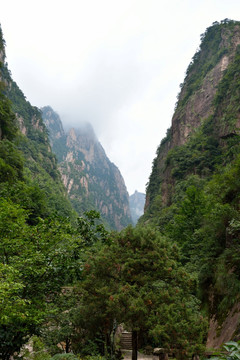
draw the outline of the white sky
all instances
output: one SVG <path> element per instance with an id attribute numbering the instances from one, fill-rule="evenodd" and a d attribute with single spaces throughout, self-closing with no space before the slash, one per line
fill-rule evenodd
<path id="1" fill-rule="evenodd" d="M 7 60 L 12 76 L 33 106 L 41 107 L 49 104 L 61 117 L 64 127 L 76 126 L 82 121 L 90 121 L 110 160 L 116 164 L 124 177 L 130 195 L 136 190 L 143 192 L 151 172 L 152 162 L 159 144 L 171 122 L 177 95 L 187 67 L 200 43 L 200 35 L 215 21 L 220 21 L 226 18 L 240 21 L 240 0 L 46 0 L 0 0 L 0 21 L 6 43 Z"/>

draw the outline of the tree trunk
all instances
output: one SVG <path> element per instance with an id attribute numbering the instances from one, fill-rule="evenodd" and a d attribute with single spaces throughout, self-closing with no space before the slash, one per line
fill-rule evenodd
<path id="1" fill-rule="evenodd" d="M 132 333 L 132 360 L 137 360 L 138 343 L 138 334 L 136 330 L 133 330 Z"/>
<path id="2" fill-rule="evenodd" d="M 68 353 L 72 350 L 71 349 L 70 346 L 71 348 L 71 343 L 70 339 L 67 338 L 66 341 L 65 352 Z"/>

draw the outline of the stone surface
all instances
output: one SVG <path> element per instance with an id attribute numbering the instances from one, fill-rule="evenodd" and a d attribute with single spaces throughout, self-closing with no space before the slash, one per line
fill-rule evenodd
<path id="1" fill-rule="evenodd" d="M 92 209 L 99 211 L 102 217 L 110 228 L 118 230 L 122 229 L 132 222 L 129 205 L 129 196 L 122 176 L 119 170 L 108 158 L 102 146 L 98 140 L 90 123 L 85 123 L 78 129 L 71 128 L 68 132 L 64 131 L 61 120 L 57 113 L 49 107 L 42 108 L 43 119 L 49 131 L 53 151 L 57 156 L 59 164 L 59 168 L 63 182 L 73 206 L 79 214 Z"/>

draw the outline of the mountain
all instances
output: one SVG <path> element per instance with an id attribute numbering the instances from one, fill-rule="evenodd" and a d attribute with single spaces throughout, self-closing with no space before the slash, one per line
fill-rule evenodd
<path id="1" fill-rule="evenodd" d="M 218 160 L 216 152 L 224 147 L 224 139 L 228 139 L 236 134 L 236 128 L 240 126 L 238 110 L 236 104 L 230 106 L 229 101 L 233 99 L 229 95 L 232 87 L 236 85 L 230 84 L 230 76 L 234 78 L 234 67 L 237 67 L 240 40 L 239 27 L 239 22 L 225 20 L 220 25 L 217 22 L 202 34 L 202 42 L 199 50 L 194 56 L 186 72 L 186 76 L 184 82 L 180 85 L 181 89 L 176 106 L 175 112 L 172 119 L 172 125 L 157 150 L 157 155 L 153 162 L 152 171 L 147 189 L 145 211 L 146 213 L 151 214 L 151 210 L 156 200 L 157 195 L 161 194 L 161 203 L 164 205 L 170 204 L 173 193 L 174 185 L 178 179 L 186 177 L 188 173 L 197 173 L 204 176 L 204 172 L 213 172 L 216 166 Z M 212 135 L 212 144 L 208 144 L 209 148 L 207 153 L 211 153 L 212 162 L 210 168 L 207 163 L 206 158 L 199 160 L 196 154 L 188 154 L 188 160 L 182 159 L 175 159 L 173 154 L 175 150 L 183 151 L 185 144 L 189 143 L 190 137 L 195 133 L 197 129 L 204 132 L 208 135 Z M 204 129 L 204 122 L 209 121 L 208 129 Z M 229 96 L 224 99 L 225 93 Z M 234 89 L 235 93 L 238 89 Z"/>
<path id="2" fill-rule="evenodd" d="M 238 180 L 240 171 L 240 106 L 240 22 L 225 19 L 219 23 L 215 22 L 201 36 L 201 46 L 193 57 L 181 87 L 172 121 L 171 127 L 157 149 L 157 153 L 153 163 L 146 194 L 145 212 L 139 222 L 141 224 L 149 223 L 160 228 L 162 232 L 170 241 L 178 244 L 181 249 L 181 262 L 196 275 L 199 286 L 198 294 L 204 308 L 210 319 L 207 347 L 216 349 L 225 341 L 236 339 L 239 334 L 240 307 L 239 300 L 240 276 L 239 259 L 240 218 L 239 211 L 240 185 Z"/>
<path id="3" fill-rule="evenodd" d="M 129 198 L 130 210 L 134 226 L 135 225 L 136 225 L 139 218 L 143 215 L 144 211 L 145 198 L 145 194 L 137 191 L 135 191 Z"/>
<path id="4" fill-rule="evenodd" d="M 13 121 L 9 127 L 9 137 L 12 130 L 16 139 L 14 145 L 24 159 L 23 176 L 30 185 L 44 197 L 42 209 L 40 203 L 33 199 L 37 196 L 32 189 L 32 199 L 25 202 L 31 202 L 31 208 L 32 216 L 48 216 L 52 211 L 62 216 L 75 216 L 74 208 L 79 214 L 92 209 L 99 210 L 106 223 L 111 228 L 120 230 L 132 222 L 129 207 L 129 198 L 124 181 L 118 169 L 107 157 L 103 148 L 97 139 L 91 126 L 87 124 L 79 130 L 71 130 L 65 133 L 58 115 L 51 110 L 49 114 L 46 107 L 41 112 L 38 108 L 31 105 L 12 77 L 5 60 L 5 45 L 1 31 L 0 38 L 0 58 L 1 66 L 0 73 L 1 89 L 6 97 L 12 112 Z M 0 123 L 0 139 L 4 130 L 4 124 Z M 51 117 L 46 119 L 48 130 L 43 120 L 43 115 Z M 58 168 L 56 156 L 56 152 L 60 164 Z M 6 114 L 6 109 L 2 109 L 2 113 Z M 52 144 L 54 152 L 52 152 L 50 143 Z M 22 193 L 27 192 L 22 189 Z M 18 198 L 14 198 L 15 203 Z"/>
<path id="5" fill-rule="evenodd" d="M 52 148 L 58 159 L 61 176 L 71 202 L 74 208 L 79 214 L 92 209 L 98 210 L 103 218 L 110 228 L 120 230 L 132 222 L 129 207 L 129 197 L 122 175 L 118 169 L 108 158 L 102 146 L 98 140 L 91 125 L 88 123 L 83 124 L 77 129 L 72 128 L 68 132 L 64 132 L 60 117 L 51 107 L 47 106 L 42 109 L 43 118 L 49 132 Z"/>
<path id="6" fill-rule="evenodd" d="M 202 41 L 187 70 L 178 99 L 170 128 L 157 150 L 147 188 L 145 211 L 135 229 L 128 228 L 122 233 L 108 233 L 91 218 L 75 221 L 77 212 L 98 208 L 111 228 L 121 228 L 130 221 L 127 191 L 119 171 L 109 160 L 89 124 L 65 132 L 59 117 L 49 106 L 41 111 L 30 104 L 12 78 L 5 61 L 4 41 L 0 30 L 0 229 L 2 239 L 0 246 L 0 290 L 1 313 L 0 334 L 1 340 L 0 357 L 7 360 L 17 353 L 31 335 L 44 333 L 43 325 L 53 332 L 47 341 L 52 350 L 59 343 L 83 347 L 82 352 L 89 351 L 89 341 L 101 355 L 108 346 L 116 312 L 127 320 L 130 327 L 135 323 L 135 337 L 140 328 L 139 339 L 149 344 L 176 349 L 178 359 L 186 357 L 185 348 L 195 346 L 198 355 L 201 351 L 202 344 L 206 343 L 208 349 L 220 347 L 224 341 L 240 339 L 240 128 L 240 22 L 226 19 L 209 27 L 201 37 Z M 156 267 L 161 273 L 152 283 L 149 276 Z M 137 312 L 139 319 L 136 324 L 136 294 L 140 294 Z M 91 309 L 86 294 L 91 295 L 95 316 Z M 207 336 L 205 334 L 205 318 L 209 319 Z M 160 313 L 163 305 L 165 318 L 155 316 Z M 145 261 L 142 254 L 146 254 L 151 261 Z M 176 319 L 181 320 L 181 333 Z M 76 334 L 84 335 L 83 343 Z M 60 161 L 59 166 L 52 148 Z M 123 259 L 119 264 L 119 253 Z M 151 327 L 147 333 L 145 325 Z M 44 124 L 42 113 L 48 128 Z"/>
<path id="7" fill-rule="evenodd" d="M 44 124 L 40 110 L 29 103 L 22 92 L 12 78 L 5 61 L 5 44 L 0 29 L 0 77 L 2 96 L 2 103 L 0 123 L 0 137 L 2 141 L 1 155 L 5 162 L 4 169 L 0 168 L 3 174 L 6 170 L 6 166 L 12 167 L 17 158 L 19 159 L 18 170 L 21 168 L 21 177 L 15 176 L 15 186 L 8 188 L 6 196 L 7 181 L 2 182 L 0 191 L 2 196 L 11 198 L 16 203 L 24 203 L 24 206 L 31 214 L 32 221 L 37 221 L 37 217 L 46 217 L 52 213 L 56 213 L 62 216 L 74 216 L 74 211 L 68 199 L 67 193 L 62 183 L 60 174 L 57 168 L 57 162 L 56 157 L 53 153 L 49 142 L 47 130 Z M 12 114 L 9 118 L 9 123 L 4 120 L 8 113 Z"/>

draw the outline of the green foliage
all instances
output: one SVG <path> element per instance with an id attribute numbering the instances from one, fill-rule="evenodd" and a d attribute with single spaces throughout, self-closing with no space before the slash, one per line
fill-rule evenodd
<path id="1" fill-rule="evenodd" d="M 189 174 L 193 174 L 203 176 L 207 176 L 213 173 L 216 168 L 216 166 L 221 160 L 222 150 L 219 144 L 218 139 L 214 132 L 214 125 L 212 116 L 204 122 L 196 131 L 191 137 L 187 143 L 181 146 L 176 147 L 169 151 L 167 157 L 166 162 L 166 166 L 172 166 L 172 176 L 178 180 L 183 179 Z"/>
<path id="2" fill-rule="evenodd" d="M 192 254 L 198 252 L 199 248 L 199 240 L 197 232 L 202 225 L 203 217 L 206 212 L 206 201 L 203 193 L 193 186 L 190 186 L 186 189 L 185 196 L 180 203 L 175 215 L 172 220 L 165 228 L 165 230 L 168 234 L 172 240 L 180 245 L 182 250 L 182 254 L 184 262 L 189 261 Z"/>
<path id="3" fill-rule="evenodd" d="M 64 352 L 68 353 L 72 347 L 72 339 L 74 336 L 76 330 L 74 326 L 73 321 L 75 311 L 74 309 L 77 305 L 77 299 L 74 290 L 72 286 L 66 286 L 62 288 L 61 295 L 52 303 L 47 316 L 47 322 L 42 328 L 41 334 L 46 348 L 47 348 L 50 353 L 54 354 L 65 351 Z M 78 260 L 80 266 L 80 261 Z"/>
<path id="4" fill-rule="evenodd" d="M 222 346 L 222 351 L 216 356 L 212 357 L 213 360 L 239 360 L 240 358 L 240 344 L 236 342 L 231 341 L 226 343 Z"/>
<path id="5" fill-rule="evenodd" d="M 161 153 L 165 153 L 166 149 L 165 149 L 168 145 L 171 139 L 171 129 L 168 129 L 165 137 L 161 142 L 161 143 L 156 152 L 156 157 L 153 161 L 152 165 L 152 169 L 148 184 L 146 185 L 149 198 L 150 203 L 154 200 L 157 195 L 158 195 L 161 183 L 160 173 L 162 169 L 159 169 L 158 163 L 159 161 L 159 157 Z M 151 208 L 150 212 L 152 213 L 153 212 L 154 214 L 154 209 L 152 210 Z"/>
<path id="6" fill-rule="evenodd" d="M 220 23 L 215 23 L 203 34 L 201 47 L 194 57 L 187 71 L 175 115 L 183 116 L 190 97 L 200 89 L 204 81 L 210 81 L 210 77 L 206 78 L 225 52 L 232 54 L 227 68 L 223 74 L 222 80 L 218 84 L 215 98 L 212 107 L 212 115 L 203 120 L 197 130 L 193 131 L 184 145 L 167 150 L 171 147 L 171 139 L 167 140 L 160 146 L 153 168 L 148 187 L 148 198 L 149 202 L 148 211 L 143 217 L 142 221 L 148 221 L 152 224 L 159 227 L 160 231 L 172 242 L 178 244 L 181 250 L 180 257 L 181 261 L 189 271 L 198 275 L 198 295 L 209 315 L 214 315 L 220 324 L 226 315 L 232 308 L 239 298 L 240 273 L 238 264 L 239 258 L 239 175 L 239 153 L 240 155 L 238 128 L 239 110 L 239 66 L 240 56 L 239 47 L 235 49 L 233 31 L 239 23 L 227 19 Z"/>
<path id="7" fill-rule="evenodd" d="M 19 292 L 23 289 L 24 285 L 19 279 L 19 272 L 13 267 L 6 264 L 0 263 L 0 299 L 1 303 L 0 322 L 2 324 L 8 324 L 9 320 L 9 312 L 13 318 L 21 320 L 25 313 L 25 309 L 27 305 L 26 301 L 19 296 Z"/>
<path id="8" fill-rule="evenodd" d="M 13 201 L 19 204 L 30 212 L 29 221 L 36 224 L 38 217 L 46 217 L 52 212 L 58 212 L 58 214 L 73 217 L 73 211 L 70 204 L 64 194 L 63 185 L 59 182 L 57 187 L 56 185 L 56 181 L 49 176 L 40 166 L 35 163 L 35 174 L 25 167 L 27 162 L 25 161 L 22 153 L 13 143 L 8 140 L 2 140 L 0 143 L 0 196 L 11 199 Z"/>
<path id="9" fill-rule="evenodd" d="M 1 66 L 1 75 L 5 82 L 11 85 L 0 88 L 0 196 L 6 196 L 17 203 L 21 203 L 25 208 L 31 211 L 31 219 L 29 216 L 29 221 L 36 223 L 38 217 L 46 217 L 51 213 L 56 212 L 60 215 L 74 218 L 74 212 L 69 201 L 58 170 L 56 158 L 51 150 L 46 129 L 42 119 L 40 110 L 33 106 L 26 100 L 24 95 L 12 79 L 6 65 Z M 25 135 L 20 134 L 16 126 L 16 119 L 14 114 L 15 112 L 20 127 Z"/>
<path id="10" fill-rule="evenodd" d="M 8 359 L 11 354 L 19 349 L 32 334 L 38 334 L 41 326 L 48 315 L 53 303 L 57 303 L 57 299 L 61 294 L 61 290 L 63 286 L 78 279 L 83 260 L 82 259 L 81 245 L 82 241 L 76 229 L 73 228 L 67 220 L 54 218 L 42 220 L 35 226 L 27 224 L 28 213 L 18 205 L 1 198 L 0 205 L 0 231 L 1 235 L 0 250 L 0 269 L 2 276 L 0 287 L 0 296 L 3 300 L 0 310 L 0 337 L 1 341 L 0 352 L 2 359 Z"/>
<path id="11" fill-rule="evenodd" d="M 227 54 L 230 49 L 233 45 L 230 41 L 228 49 L 222 45 L 222 35 L 223 33 L 233 29 L 233 28 L 238 22 L 226 19 L 226 20 L 220 23 L 216 22 L 212 24 L 212 26 L 206 29 L 205 33 L 201 35 L 201 42 L 199 50 L 195 53 L 189 66 L 186 72 L 186 76 L 182 85 L 181 83 L 181 87 L 183 91 L 180 95 L 177 107 L 179 109 L 183 108 L 189 99 L 191 95 L 195 93 L 199 89 L 203 82 L 206 76 L 217 64 L 224 54 Z"/>
<path id="12" fill-rule="evenodd" d="M 11 104 L 9 100 L 3 93 L 4 87 L 2 83 L 0 83 L 0 140 L 8 138 L 6 139 L 12 140 L 16 135 L 17 129 L 15 116 L 11 109 Z"/>
<path id="13" fill-rule="evenodd" d="M 63 234 L 65 237 L 63 243 L 64 248 L 57 251 L 60 257 L 59 264 L 62 277 L 62 289 L 60 295 L 48 306 L 47 323 L 42 329 L 41 333 L 45 344 L 50 353 L 54 353 L 59 352 L 59 344 L 62 344 L 62 351 L 68 352 L 71 350 L 78 352 L 84 342 L 82 353 L 86 355 L 88 350 L 92 354 L 97 354 L 96 347 L 93 343 L 88 336 L 85 344 L 83 338 L 87 336 L 81 333 L 76 325 L 76 320 L 79 316 L 79 296 L 75 286 L 83 277 L 82 272 L 84 264 L 87 261 L 86 250 L 90 251 L 93 254 L 97 254 L 102 243 L 106 242 L 108 238 L 108 234 L 98 220 L 99 214 L 93 211 L 86 214 L 86 218 L 80 218 L 77 222 L 76 227 L 72 228 L 67 222 L 64 226 L 59 223 L 60 229 L 63 227 Z M 69 232 L 70 238 L 66 238 L 66 230 Z M 56 273 L 52 275 L 56 278 Z"/>
<path id="14" fill-rule="evenodd" d="M 41 340 L 40 337 L 34 336 L 32 336 L 27 345 L 28 345 L 31 347 L 31 351 L 25 346 L 21 351 L 21 358 L 29 360 L 51 360 L 51 356 L 46 350 L 44 344 Z"/>
<path id="15" fill-rule="evenodd" d="M 3 140 L 1 141 L 0 142 L 0 183 L 3 182 L 7 182 L 12 183 L 22 179 L 23 177 L 23 163 L 24 163 L 22 154 L 21 153 L 16 147 L 13 143 L 7 140 Z"/>
<path id="16" fill-rule="evenodd" d="M 63 135 L 63 136 L 57 139 L 54 139 L 52 147 L 53 152 L 56 154 L 57 158 L 59 163 L 61 163 L 66 156 L 67 154 L 67 150 L 65 146 L 66 142 L 66 135 Z"/>
<path id="17" fill-rule="evenodd" d="M 81 217 L 84 212 L 97 209 L 100 212 L 106 226 L 110 229 L 116 229 L 116 215 L 118 215 L 119 221 L 119 225 L 122 227 L 127 226 L 131 220 L 127 215 L 123 214 L 123 208 L 128 202 L 127 193 L 120 196 L 119 188 L 117 186 L 116 174 L 114 165 L 107 159 L 103 166 L 102 157 L 95 159 L 94 163 L 87 162 L 82 151 L 75 151 L 73 155 L 75 160 L 74 163 L 64 161 L 60 163 L 61 173 L 65 175 L 72 180 L 74 185 L 71 188 L 69 193 L 72 206 Z M 84 177 L 87 182 L 87 190 L 84 185 L 79 186 L 79 185 Z M 103 211 L 104 208 L 109 209 L 111 204 L 111 210 L 107 211 Z M 95 149 L 97 157 L 98 150 Z"/>
<path id="18" fill-rule="evenodd" d="M 217 89 L 212 108 L 212 115 L 206 119 L 201 119 L 202 123 L 197 130 L 191 132 L 191 135 L 188 140 L 184 145 L 172 148 L 171 139 L 171 130 L 163 140 L 157 152 L 157 156 L 153 163 L 152 171 L 147 189 L 147 199 L 149 203 L 147 211 L 143 218 L 143 222 L 149 219 L 155 223 L 155 218 L 159 216 L 159 205 L 155 203 L 155 199 L 162 195 L 161 191 L 163 187 L 168 201 L 167 206 L 171 205 L 174 189 L 177 183 L 187 179 L 189 175 L 194 174 L 203 177 L 211 177 L 213 173 L 217 171 L 218 167 L 224 166 L 235 158 L 240 151 L 239 146 L 238 130 L 236 128 L 239 115 L 239 50 L 235 43 L 233 33 L 240 23 L 227 19 L 220 23 L 216 22 L 210 27 L 206 31 L 201 37 L 202 42 L 189 67 L 182 87 L 175 115 L 176 121 L 181 121 L 182 116 L 185 116 L 186 106 L 190 104 L 190 97 L 200 89 L 204 81 L 208 84 L 211 80 L 211 69 L 215 67 L 219 61 L 223 56 L 224 52 L 232 54 L 227 70 L 223 74 L 222 80 L 217 84 Z M 168 178 L 168 187 L 167 189 L 165 178 Z M 166 159 L 165 164 L 164 168 L 164 159 Z"/>
<path id="19" fill-rule="evenodd" d="M 215 95 L 214 105 L 218 110 L 219 121 L 221 129 L 227 133 L 229 133 L 236 130 L 236 125 L 239 113 L 239 108 L 238 104 L 240 93 L 240 72 L 239 68 L 240 54 L 240 46 L 238 46 L 236 52 L 235 56 L 233 60 L 229 65 L 227 69 L 224 74 L 223 78 L 219 83 L 216 96 Z"/>
<path id="20" fill-rule="evenodd" d="M 133 331 L 144 332 L 153 345 L 163 347 L 178 347 L 179 357 L 181 352 L 187 351 L 200 350 L 205 334 L 206 324 L 199 311 L 199 303 L 192 293 L 196 281 L 178 264 L 179 256 L 177 247 L 168 242 L 156 231 L 149 227 L 133 229 L 129 227 L 119 234 L 116 234 L 115 239 L 111 245 L 104 246 L 94 257 L 90 256 L 84 267 L 84 280 L 79 286 L 79 294 L 81 294 L 81 301 L 77 313 L 76 323 L 81 329 L 81 339 L 84 333 L 98 344 L 96 340 L 98 338 L 105 342 L 106 347 L 110 342 L 110 336 L 114 328 L 115 321 L 122 322 Z M 99 342 L 100 350 L 101 352 L 101 342 Z"/>
<path id="21" fill-rule="evenodd" d="M 76 139 L 71 139 L 71 133 L 64 134 L 60 118 L 51 108 L 45 107 L 43 110 L 43 117 L 48 127 L 53 150 L 56 154 L 58 160 L 61 173 L 65 179 L 68 190 L 70 200 L 73 207 L 81 217 L 85 211 L 96 210 L 100 212 L 106 226 L 110 229 L 116 229 L 123 228 L 132 222 L 130 216 L 125 210 L 128 206 L 128 197 L 127 192 L 120 189 L 122 186 L 122 180 L 115 165 L 110 162 L 96 138 L 90 125 L 83 129 L 74 129 Z M 69 162 L 66 157 L 71 153 L 71 159 Z M 86 151 L 89 152 L 91 159 L 87 155 Z"/>
<path id="22" fill-rule="evenodd" d="M 239 247 L 238 243 L 239 233 L 239 213 L 238 209 L 240 185 L 239 184 L 239 173 L 240 165 L 239 156 L 220 173 L 213 176 L 211 180 L 199 181 L 195 178 L 189 177 L 189 179 L 184 181 L 180 181 L 176 187 L 177 192 L 174 203 L 171 207 L 166 209 L 159 219 L 159 224 L 162 224 L 162 232 L 169 237 L 170 241 L 177 243 L 181 249 L 181 260 L 192 271 L 196 271 L 198 275 L 200 288 L 201 297 L 204 302 L 210 297 L 209 291 L 210 286 L 215 295 L 209 310 L 211 314 L 216 314 L 219 320 L 223 319 L 225 315 L 238 300 L 240 275 L 238 263 L 239 257 Z"/>
<path id="23" fill-rule="evenodd" d="M 5 283 L 15 284 L 13 288 L 9 288 L 2 282 L 5 306 L 0 308 L 0 337 L 1 341 L 0 352 L 2 359 L 8 359 L 10 354 L 19 349 L 24 342 L 26 337 L 32 330 L 35 324 L 41 319 L 42 313 L 39 308 L 38 314 L 32 306 L 31 299 L 24 295 L 27 289 L 26 284 L 22 276 L 21 261 L 19 255 L 23 254 L 27 252 L 25 240 L 27 236 L 27 226 L 25 222 L 27 214 L 19 207 L 2 199 L 0 203 L 0 231 L 1 235 L 0 252 L 0 256 L 1 268 L 5 277 Z M 10 298 L 12 294 L 14 297 Z"/>
<path id="24" fill-rule="evenodd" d="M 52 360 L 69 360 L 67 359 L 74 360 L 79 360 L 80 358 L 73 354 L 58 354 L 54 355 L 51 359 Z"/>
<path id="25" fill-rule="evenodd" d="M 77 219 L 78 225 L 78 229 L 79 233 L 82 237 L 84 242 L 87 247 L 94 245 L 99 240 L 103 243 L 109 242 L 110 240 L 108 231 L 105 228 L 103 224 L 99 221 L 100 217 L 100 213 L 95 210 L 91 210 L 89 211 L 84 213 L 84 216 L 80 217 Z"/>
<path id="26" fill-rule="evenodd" d="M 185 145 L 172 149 L 167 156 L 165 168 L 160 168 L 160 159 L 165 158 L 171 141 L 170 129 L 157 151 L 148 188 L 150 209 L 145 219 L 151 217 L 151 226 L 128 227 L 120 233 L 109 234 L 101 223 L 99 213 L 93 210 L 94 199 L 89 198 L 87 204 L 92 210 L 83 215 L 74 222 L 74 215 L 60 179 L 55 156 L 51 152 L 46 130 L 39 111 L 28 103 L 23 94 L 12 80 L 6 66 L 1 67 L 2 75 L 11 86 L 0 91 L 0 305 L 0 358 L 7 360 L 34 334 L 42 337 L 32 337 L 33 353 L 21 353 L 31 360 L 70 359 L 81 359 L 75 353 L 85 358 L 98 360 L 114 356 L 113 338 L 118 323 L 123 323 L 149 345 L 174 349 L 177 358 L 184 358 L 195 353 L 201 353 L 206 337 L 206 322 L 199 308 L 211 299 L 207 315 L 215 315 L 219 323 L 239 299 L 240 287 L 240 253 L 239 249 L 240 229 L 239 203 L 240 197 L 240 156 L 239 139 L 235 128 L 239 113 L 239 69 L 240 53 L 238 48 L 235 57 L 225 73 L 218 87 L 212 115 L 206 119 Z M 178 111 L 183 111 L 188 100 L 200 87 L 205 77 L 222 57 L 233 45 L 230 40 L 228 50 L 222 47 L 223 36 L 237 24 L 227 19 L 220 24 L 216 23 L 205 32 L 200 50 L 195 55 L 187 71 L 182 94 L 179 98 Z M 110 179 L 109 187 L 113 193 L 117 191 L 114 181 L 114 168 L 106 172 L 99 162 L 89 173 L 90 178 L 97 176 Z M 165 208 L 162 203 L 161 184 L 164 170 L 169 176 L 171 199 Z M 239 359 L 239 345 L 229 342 L 224 348 L 228 355 L 220 354 L 220 359 Z M 81 196 L 83 200 L 80 204 L 76 193 L 72 193 L 74 207 L 82 213 L 86 204 L 86 192 L 82 189 Z M 15 125 L 14 110 L 26 135 L 19 135 Z M 96 195 L 99 190 L 98 184 L 89 184 L 89 191 Z M 79 151 L 75 166 L 82 166 L 83 154 Z M 108 198 L 105 192 L 102 196 L 102 204 L 107 204 Z M 111 225 L 115 222 L 112 214 L 107 220 Z M 113 207 L 113 214 L 119 213 L 120 209 Z M 74 176 L 77 168 L 70 164 Z M 13 101 L 12 106 L 5 94 Z M 58 157 L 64 157 L 64 150 Z"/>

